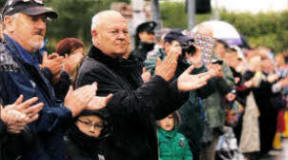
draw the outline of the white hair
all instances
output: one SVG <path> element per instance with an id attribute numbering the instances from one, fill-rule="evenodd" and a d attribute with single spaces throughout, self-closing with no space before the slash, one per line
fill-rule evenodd
<path id="1" fill-rule="evenodd" d="M 106 10 L 99 12 L 92 17 L 91 28 L 91 33 L 94 30 L 102 24 L 102 20 L 104 20 L 109 17 L 111 17 L 117 15 L 122 17 L 122 16 L 119 12 L 112 10 Z M 93 36 L 92 39 L 92 41 L 94 44 L 93 40 Z"/>
<path id="2" fill-rule="evenodd" d="M 5 24 L 4 21 L 5 23 L 5 18 L 8 17 L 12 17 L 13 19 L 17 19 L 19 17 L 20 13 L 16 13 L 12 15 L 7 15 L 3 17 L 3 22 L 2 23 L 3 27 L 2 25 L 3 29 L 3 33 L 4 32 L 6 27 L 5 28 Z M 15 21 L 14 22 L 15 24 Z"/>
<path id="3" fill-rule="evenodd" d="M 107 10 L 99 12 L 93 16 L 91 26 L 91 31 L 92 31 L 101 24 L 101 20 L 109 17 L 117 15 L 122 17 L 122 16 L 119 12 L 112 10 Z"/>

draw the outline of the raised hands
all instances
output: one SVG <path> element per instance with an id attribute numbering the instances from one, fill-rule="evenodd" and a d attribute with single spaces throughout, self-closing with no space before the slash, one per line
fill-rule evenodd
<path id="1" fill-rule="evenodd" d="M 95 95 L 97 90 L 97 84 L 96 82 L 90 85 L 86 85 L 75 90 L 74 91 L 72 86 L 71 85 L 68 92 L 66 96 L 64 101 L 64 105 L 71 110 L 73 117 L 77 116 L 81 111 L 85 109 L 88 104 L 92 99 Z"/>
<path id="2" fill-rule="evenodd" d="M 97 83 L 95 82 L 94 84 L 88 85 L 83 86 L 75 90 L 74 91 L 71 85 L 64 101 L 64 105 L 71 110 L 73 117 L 77 116 L 80 113 L 84 110 L 99 110 L 105 107 L 112 97 L 114 95 L 110 94 L 106 97 L 102 97 L 96 96 L 97 87 Z"/>
<path id="3" fill-rule="evenodd" d="M 177 81 L 177 86 L 179 91 L 190 91 L 201 88 L 202 87 L 207 84 L 207 81 L 211 78 L 211 74 L 208 72 L 201 73 L 196 75 L 192 75 L 190 74 L 194 68 L 195 67 L 191 66 L 183 72 L 179 77 Z"/>
<path id="4" fill-rule="evenodd" d="M 61 73 L 61 71 L 63 63 L 64 58 L 60 56 L 56 53 L 52 53 L 52 54 L 48 56 L 47 52 L 44 52 L 43 56 L 42 65 L 41 63 L 40 68 L 47 68 L 51 71 L 53 75 L 53 79 L 52 81 L 53 83 L 57 83 L 59 80 Z"/>
<path id="5" fill-rule="evenodd" d="M 36 97 L 29 99 L 24 102 L 23 101 L 24 98 L 22 94 L 16 101 L 14 104 L 9 105 L 4 108 L 1 108 L 1 118 L 7 126 L 8 130 L 8 132 L 13 133 L 20 133 L 22 129 L 23 130 L 26 125 L 38 119 L 40 110 L 42 109 L 44 104 L 42 103 L 33 104 L 38 101 L 38 98 Z"/>
<path id="6" fill-rule="evenodd" d="M 218 64 L 210 64 L 208 67 L 208 72 L 210 73 L 211 77 L 213 77 L 218 78 L 216 77 L 220 78 L 223 77 L 223 72 L 222 65 Z"/>
<path id="7" fill-rule="evenodd" d="M 161 76 L 164 80 L 169 81 L 174 77 L 178 62 L 178 57 L 180 56 L 181 52 L 181 46 L 180 48 L 180 52 L 178 48 L 171 48 L 169 51 L 169 52 L 163 61 L 161 62 L 160 58 L 157 58 L 157 62 L 155 71 L 155 75 Z"/>
<path id="8" fill-rule="evenodd" d="M 109 95 L 105 97 L 96 96 L 95 95 L 92 99 L 88 104 L 86 108 L 88 110 L 99 110 L 105 108 L 103 107 L 107 107 L 106 106 L 113 96 L 113 94 L 109 94 Z"/>

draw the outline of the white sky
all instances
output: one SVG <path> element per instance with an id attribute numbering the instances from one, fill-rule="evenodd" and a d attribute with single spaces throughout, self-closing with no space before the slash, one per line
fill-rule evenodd
<path id="1" fill-rule="evenodd" d="M 245 11 L 249 11 L 255 13 L 259 12 L 260 11 L 279 11 L 284 10 L 288 8 L 288 0 L 211 0 L 211 3 L 213 7 L 216 7 L 218 3 L 218 7 L 223 8 L 225 8 L 230 11 L 241 11 L 239 12 Z"/>
<path id="2" fill-rule="evenodd" d="M 248 11 L 254 13 L 260 12 L 275 11 L 281 11 L 287 9 L 288 9 L 288 0 L 211 0 L 211 3 L 213 8 L 217 6 L 216 4 L 218 3 L 218 5 L 220 8 L 224 8 L 228 10 L 229 11 L 239 12 L 243 12 Z M 186 0 L 184 0 L 170 0 L 168 1 L 182 2 Z M 162 0 L 162 2 L 166 1 L 167 0 Z"/>

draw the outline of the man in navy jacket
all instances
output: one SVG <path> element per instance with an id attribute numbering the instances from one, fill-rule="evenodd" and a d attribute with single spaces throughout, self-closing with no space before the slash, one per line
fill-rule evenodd
<path id="1" fill-rule="evenodd" d="M 5 39 L 3 43 L 0 43 L 0 80 L 2 84 L 0 95 L 3 99 L 3 105 L 12 104 L 20 94 L 24 95 L 25 100 L 34 97 L 38 97 L 40 102 L 45 103 L 37 121 L 29 124 L 25 130 L 28 139 L 32 140 L 26 145 L 25 143 L 17 144 L 23 152 L 22 159 L 32 160 L 60 160 L 64 159 L 63 136 L 64 132 L 73 122 L 73 117 L 78 115 L 84 109 L 99 109 L 97 105 L 94 105 L 92 100 L 96 99 L 95 93 L 97 88 L 96 84 L 88 85 L 74 91 L 71 87 L 66 96 L 63 104 L 58 104 L 51 82 L 45 77 L 39 66 L 41 57 L 39 51 L 43 46 L 44 38 L 46 31 L 46 22 L 47 18 L 57 18 L 57 13 L 50 8 L 46 8 L 41 0 L 8 0 L 3 8 L 2 14 L 3 19 Z"/>

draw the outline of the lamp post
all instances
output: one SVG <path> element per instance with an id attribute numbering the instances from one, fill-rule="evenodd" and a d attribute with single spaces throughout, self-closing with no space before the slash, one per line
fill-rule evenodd
<path id="1" fill-rule="evenodd" d="M 186 5 L 187 3 L 188 15 L 188 29 L 191 30 L 195 24 L 195 3 L 196 5 L 195 0 L 187 0 L 187 1 Z"/>

